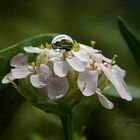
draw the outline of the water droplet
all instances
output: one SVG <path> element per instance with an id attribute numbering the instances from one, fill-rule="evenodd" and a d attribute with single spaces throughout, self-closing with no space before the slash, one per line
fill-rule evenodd
<path id="1" fill-rule="evenodd" d="M 71 51 L 73 47 L 73 40 L 70 36 L 62 34 L 60 35 L 56 35 L 58 36 L 54 37 L 51 43 L 53 49 L 59 51 L 63 50 L 67 51 Z"/>

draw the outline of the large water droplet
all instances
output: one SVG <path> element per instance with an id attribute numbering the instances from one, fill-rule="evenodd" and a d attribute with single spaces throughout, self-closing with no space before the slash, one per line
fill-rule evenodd
<path id="1" fill-rule="evenodd" d="M 70 36 L 62 34 L 60 35 L 56 35 L 58 36 L 54 37 L 51 43 L 53 49 L 59 51 L 63 50 L 67 51 L 71 51 L 73 47 L 73 40 Z"/>

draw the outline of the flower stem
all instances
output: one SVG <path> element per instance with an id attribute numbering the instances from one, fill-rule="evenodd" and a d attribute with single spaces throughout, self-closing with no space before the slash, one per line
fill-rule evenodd
<path id="1" fill-rule="evenodd" d="M 70 113 L 68 114 L 62 115 L 61 118 L 63 130 L 64 134 L 65 140 L 73 140 L 73 136 L 72 125 L 72 114 Z"/>

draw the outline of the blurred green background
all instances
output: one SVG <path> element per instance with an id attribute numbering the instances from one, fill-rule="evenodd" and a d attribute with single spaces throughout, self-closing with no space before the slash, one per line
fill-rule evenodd
<path id="1" fill-rule="evenodd" d="M 126 80 L 128 84 L 137 87 L 136 91 L 131 89 L 129 90 L 135 94 L 140 94 L 140 81 L 139 77 L 140 71 L 133 58 L 119 31 L 117 23 L 117 17 L 121 15 L 140 37 L 140 20 L 139 16 L 140 10 L 140 0 L 89 0 L 84 1 L 78 0 L 0 0 L 0 49 L 7 47 L 21 40 L 38 34 L 47 33 L 62 33 L 70 35 L 73 38 L 85 44 L 90 44 L 90 40 L 95 40 L 97 49 L 101 49 L 104 55 L 111 58 L 114 54 L 118 54 L 117 63 L 119 65 L 127 71 L 127 75 Z M 25 102 L 24 101 L 23 97 L 16 93 L 12 87 L 9 87 L 0 93 L 0 140 L 63 140 L 63 134 L 61 128 L 61 123 L 58 118 L 49 114 L 47 116 L 43 113 Z M 93 101 L 93 109 L 88 119 L 87 126 L 85 133 L 87 140 L 127 140 L 140 140 L 140 99 L 135 99 L 131 102 L 127 102 L 121 99 L 114 97 L 109 97 L 114 103 L 116 107 L 112 110 L 106 110 L 98 103 Z M 85 110 L 89 107 L 85 106 Z"/>

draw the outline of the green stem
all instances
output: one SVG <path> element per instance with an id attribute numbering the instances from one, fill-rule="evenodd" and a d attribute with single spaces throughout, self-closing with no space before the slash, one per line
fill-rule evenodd
<path id="1" fill-rule="evenodd" d="M 72 125 L 72 115 L 70 112 L 69 114 L 63 115 L 61 117 L 62 125 L 64 134 L 65 140 L 73 140 L 73 136 Z"/>

